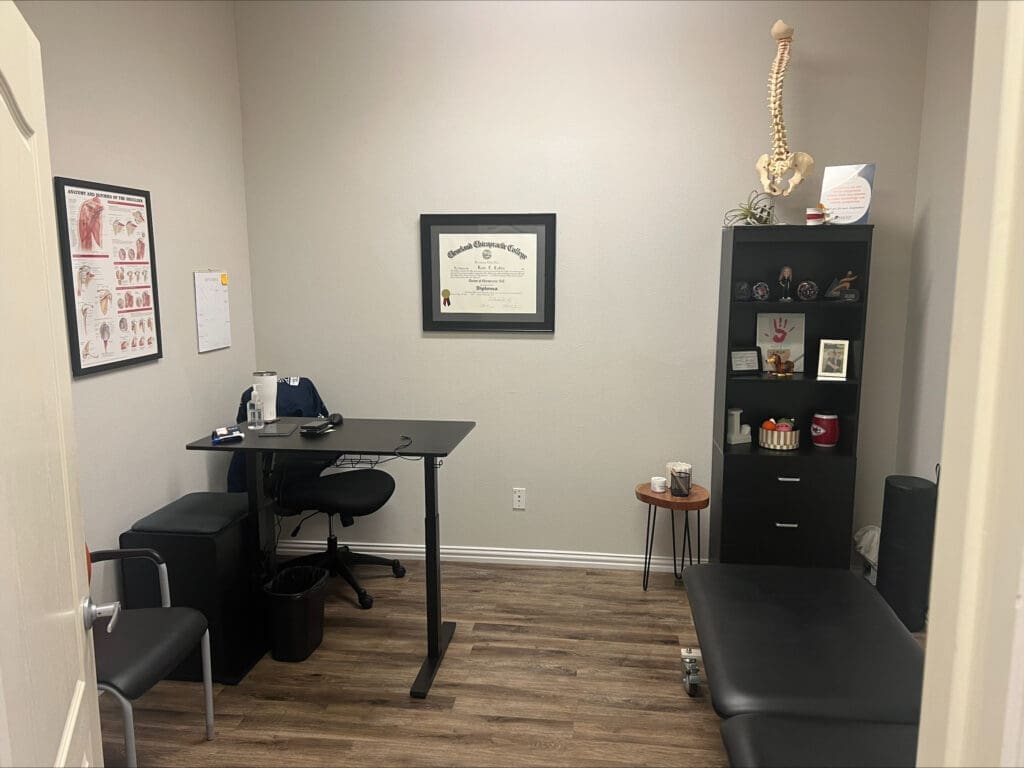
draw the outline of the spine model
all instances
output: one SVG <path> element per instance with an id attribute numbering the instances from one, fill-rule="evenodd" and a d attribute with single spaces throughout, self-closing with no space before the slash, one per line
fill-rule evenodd
<path id="1" fill-rule="evenodd" d="M 763 189 L 769 194 L 788 196 L 791 192 L 813 168 L 814 160 L 809 154 L 802 152 L 791 153 L 789 149 L 783 113 L 783 90 L 784 80 L 790 57 L 793 28 L 779 19 L 773 26 L 771 32 L 777 43 L 777 52 L 770 71 L 768 85 L 768 102 L 771 120 L 771 154 L 763 154 L 756 163 Z M 792 175 L 786 184 L 786 177 L 792 170 Z"/>

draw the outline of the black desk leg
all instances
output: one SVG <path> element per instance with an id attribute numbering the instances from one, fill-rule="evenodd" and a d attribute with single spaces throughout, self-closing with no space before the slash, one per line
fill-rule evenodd
<path id="1" fill-rule="evenodd" d="M 262 451 L 245 452 L 249 514 L 249 527 L 250 545 L 247 550 L 256 558 L 252 570 L 262 581 L 276 573 L 276 557 L 273 512 L 266 503 L 263 470 L 264 456 Z"/>
<path id="2" fill-rule="evenodd" d="M 428 653 L 410 690 L 410 696 L 417 698 L 425 698 L 432 684 L 456 627 L 455 622 L 442 622 L 441 617 L 439 530 L 437 474 L 437 459 L 424 456 L 425 508 L 425 537 L 427 620 L 427 637 Z"/>

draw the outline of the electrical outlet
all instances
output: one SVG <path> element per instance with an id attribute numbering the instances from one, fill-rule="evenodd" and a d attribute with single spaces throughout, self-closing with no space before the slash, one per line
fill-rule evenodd
<path id="1" fill-rule="evenodd" d="M 513 501 L 512 506 L 513 510 L 526 510 L 526 488 L 512 488 L 513 496 Z"/>

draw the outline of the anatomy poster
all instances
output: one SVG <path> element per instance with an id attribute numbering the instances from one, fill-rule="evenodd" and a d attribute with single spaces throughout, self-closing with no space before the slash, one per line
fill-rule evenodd
<path id="1" fill-rule="evenodd" d="M 162 357 L 150 196 L 146 191 L 56 177 L 55 188 L 72 368 L 76 377 Z"/>
<path id="2" fill-rule="evenodd" d="M 535 314 L 537 305 L 536 279 L 538 234 L 532 233 L 504 233 L 487 237 L 443 233 L 439 235 L 441 314 L 464 313 Z"/>

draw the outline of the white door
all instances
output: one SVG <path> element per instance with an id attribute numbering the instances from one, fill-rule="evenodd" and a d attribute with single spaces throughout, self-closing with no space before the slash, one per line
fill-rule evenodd
<path id="1" fill-rule="evenodd" d="M 77 488 L 77 467 L 71 418 L 70 365 L 62 296 L 42 78 L 40 45 L 11 0 L 0 0 L 0 283 L 4 292 L 0 305 L 0 611 L 0 765 L 94 765 L 102 762 L 92 641 L 83 624 L 81 603 L 88 593 L 84 544 Z"/>

